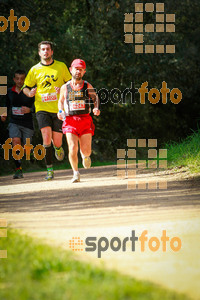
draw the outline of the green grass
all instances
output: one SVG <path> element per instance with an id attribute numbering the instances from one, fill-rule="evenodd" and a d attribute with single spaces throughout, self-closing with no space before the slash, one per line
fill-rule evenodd
<path id="1" fill-rule="evenodd" d="M 189 136 L 185 139 L 183 140 L 179 143 L 175 143 L 173 142 L 165 146 L 168 150 L 168 166 L 171 167 L 187 167 L 190 172 L 193 173 L 199 173 L 200 171 L 200 128 L 197 132 L 193 132 L 193 134 Z"/>
<path id="2" fill-rule="evenodd" d="M 187 297 L 161 288 L 153 284 L 143 281 L 138 281 L 130 277 L 122 275 L 113 271 L 107 271 L 79 261 L 74 259 L 73 253 L 55 247 L 51 247 L 31 238 L 21 234 L 17 231 L 12 229 L 8 229 L 8 238 L 0 238 L 0 249 L 7 249 L 8 259 L 0 259 L 0 299 L 3 300 L 89 300 L 135 299 L 170 300 L 190 299 Z"/>

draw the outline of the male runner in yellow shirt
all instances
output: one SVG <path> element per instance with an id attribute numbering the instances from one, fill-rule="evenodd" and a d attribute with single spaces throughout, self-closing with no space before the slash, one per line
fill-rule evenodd
<path id="1" fill-rule="evenodd" d="M 60 88 L 64 83 L 71 79 L 71 76 L 67 67 L 63 62 L 60 62 L 53 59 L 53 43 L 48 41 L 43 41 L 38 44 L 38 51 L 41 61 L 36 65 L 31 68 L 25 80 L 25 84 L 23 90 L 24 94 L 30 97 L 35 96 L 36 117 L 38 122 L 39 128 L 41 131 L 43 140 L 43 144 L 46 150 L 46 155 L 47 175 L 44 179 L 49 180 L 53 179 L 54 175 L 53 169 L 52 148 L 51 141 L 55 149 L 55 155 L 58 160 L 62 160 L 64 157 L 64 151 L 62 147 L 62 121 L 57 118 L 58 107 L 58 103 Z"/>

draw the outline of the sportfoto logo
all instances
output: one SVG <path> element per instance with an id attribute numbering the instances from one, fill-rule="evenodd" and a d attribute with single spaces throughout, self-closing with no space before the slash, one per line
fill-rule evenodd
<path id="1" fill-rule="evenodd" d="M 14 11 L 12 8 L 10 11 L 10 16 L 8 17 L 8 21 L 4 16 L 0 16 L 0 32 L 3 32 L 7 30 L 8 26 L 8 22 L 10 22 L 10 32 L 14 32 L 15 21 L 17 22 L 17 26 L 18 28 L 21 32 L 25 32 L 29 29 L 30 25 L 30 21 L 29 20 L 26 16 L 22 16 L 17 20 L 17 16 L 14 15 Z"/>
<path id="2" fill-rule="evenodd" d="M 7 76 L 0 76 L 0 95 L 6 95 L 7 93 Z M 0 110 L 0 114 L 1 116 L 1 112 Z M 1 106 L 0 109 L 2 108 Z"/>
<path id="3" fill-rule="evenodd" d="M 143 53 L 147 54 L 154 53 L 160 54 L 167 53 L 171 53 L 171 54 L 175 53 L 175 44 L 169 45 L 159 44 L 153 45 L 155 44 L 149 45 L 145 44 L 144 38 L 144 34 L 161 33 L 175 33 L 175 14 L 166 14 L 165 12 L 164 3 L 135 3 L 135 13 L 125 13 L 124 27 L 125 37 L 125 43 L 131 44 L 135 43 L 134 49 L 136 54 L 140 54 Z M 144 21 L 146 13 L 149 13 L 154 16 L 155 22 L 151 24 L 145 24 L 144 26 Z M 135 24 L 132 23 L 135 22 Z"/>
<path id="4" fill-rule="evenodd" d="M 132 252 L 139 251 L 144 252 L 148 250 L 155 252 L 161 248 L 162 252 L 165 252 L 170 249 L 175 252 L 177 252 L 181 249 L 182 243 L 180 237 L 173 237 L 170 239 L 167 235 L 165 230 L 162 231 L 162 236 L 158 238 L 154 236 L 149 238 L 148 237 L 148 230 L 144 230 L 139 237 L 135 235 L 135 230 L 132 230 L 130 237 L 125 237 L 123 240 L 118 237 L 113 237 L 109 242 L 108 238 L 104 237 L 96 238 L 98 237 L 87 237 L 85 240 L 85 245 L 88 246 L 84 248 L 84 241 L 79 237 L 73 237 L 69 242 L 69 248 L 75 251 L 80 251 L 93 252 L 97 251 L 97 257 L 100 258 L 102 257 L 102 252 L 106 252 L 109 248 L 110 249 L 115 252 L 121 251 L 124 252 L 128 251 L 127 248 L 127 244 L 130 244 L 130 248 Z M 139 244 L 137 249 L 136 242 Z"/>
<path id="5" fill-rule="evenodd" d="M 101 104 L 106 104 L 110 100 L 113 104 L 117 104 L 121 102 L 122 104 L 126 104 L 127 100 L 127 95 L 129 94 L 131 101 L 132 104 L 136 103 L 135 99 L 135 95 L 136 93 L 140 95 L 139 98 L 140 104 L 145 104 L 148 97 L 149 102 L 152 104 L 157 104 L 161 99 L 162 103 L 162 104 L 166 104 L 170 100 L 174 104 L 179 104 L 182 99 L 182 93 L 178 88 L 174 88 L 170 91 L 171 90 L 167 87 L 167 83 L 163 80 L 160 90 L 155 88 L 148 89 L 148 83 L 147 81 L 143 83 L 142 83 L 140 88 L 135 88 L 133 82 L 131 82 L 131 87 L 129 88 L 125 88 L 123 92 L 117 88 L 112 88 L 114 89 L 109 90 L 105 88 L 101 88 L 100 90 L 94 89 L 95 93 L 98 95 Z M 88 88 L 88 92 L 92 93 L 94 91 L 89 89 Z"/>
<path id="6" fill-rule="evenodd" d="M 127 189 L 146 189 L 150 190 L 155 189 L 167 189 L 167 181 L 165 180 L 152 181 L 151 180 L 144 180 L 140 181 L 137 177 L 137 171 L 140 169 L 167 169 L 167 149 L 157 149 L 157 139 L 127 139 L 127 149 L 117 149 L 117 177 L 121 179 L 122 178 L 128 178 Z M 147 159 L 140 159 L 137 157 L 137 153 L 140 148 L 145 148 L 147 153 Z"/>
<path id="7" fill-rule="evenodd" d="M 7 229 L 5 229 L 7 226 L 7 220 L 5 219 L 1 219 L 0 217 L 0 238 L 7 238 Z M 7 250 L 4 250 L 0 249 L 0 259 L 3 258 L 7 258 Z M 2 227 L 4 228 L 1 228 Z"/>
<path id="8" fill-rule="evenodd" d="M 30 156 L 31 150 L 34 148 L 34 149 L 33 154 L 34 152 L 34 156 L 37 160 L 41 160 L 45 157 L 46 153 L 46 150 L 43 145 L 38 144 L 35 148 L 34 147 L 32 144 L 30 144 L 30 138 L 26 138 L 26 145 L 25 143 L 24 148 L 19 144 L 15 145 L 12 149 L 11 141 L 12 143 L 12 139 L 10 138 L 8 138 L 2 146 L 2 147 L 4 150 L 4 158 L 5 160 L 9 160 L 9 151 L 11 148 L 12 152 L 12 157 L 16 160 L 20 160 L 24 156 L 24 152 L 26 156 L 26 160 L 30 160 Z M 40 155 L 39 153 L 40 150 Z"/>

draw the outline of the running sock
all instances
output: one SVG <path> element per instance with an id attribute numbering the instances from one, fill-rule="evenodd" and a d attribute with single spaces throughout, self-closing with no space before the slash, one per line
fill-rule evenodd
<path id="1" fill-rule="evenodd" d="M 73 171 L 74 176 L 75 175 L 78 175 L 79 173 L 79 171 Z"/>
<path id="2" fill-rule="evenodd" d="M 81 151 L 80 149 L 80 153 L 83 160 L 85 157 Z"/>
<path id="3" fill-rule="evenodd" d="M 22 167 L 18 167 L 20 168 L 16 168 L 15 171 L 20 170 L 22 171 Z"/>
<path id="4" fill-rule="evenodd" d="M 80 152 L 82 159 L 86 159 L 84 158 L 90 157 L 91 153 L 89 156 L 85 156 L 80 150 Z"/>
<path id="5" fill-rule="evenodd" d="M 45 160 L 47 167 L 51 167 L 50 166 L 52 167 L 53 159 L 52 151 L 52 147 L 51 144 L 47 145 L 42 145 L 45 147 L 46 153 Z"/>
<path id="6" fill-rule="evenodd" d="M 59 149 L 63 146 L 62 145 L 59 147 L 55 147 L 55 146 L 53 147 L 57 150 L 61 150 Z"/>
<path id="7" fill-rule="evenodd" d="M 17 170 L 18 169 L 21 167 L 21 160 L 14 160 L 14 162 Z"/>
<path id="8" fill-rule="evenodd" d="M 47 171 L 53 171 L 53 167 L 51 166 L 47 166 Z"/>
<path id="9" fill-rule="evenodd" d="M 21 160 L 15 160 L 13 157 L 14 161 L 15 164 L 17 170 L 18 169 L 21 167 Z M 17 149 L 16 154 L 19 155 L 20 153 L 19 149 L 18 151 Z"/>

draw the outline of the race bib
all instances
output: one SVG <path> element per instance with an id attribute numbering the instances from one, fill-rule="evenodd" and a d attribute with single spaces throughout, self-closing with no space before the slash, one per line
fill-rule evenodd
<path id="1" fill-rule="evenodd" d="M 42 102 L 46 102 L 57 101 L 57 93 L 56 92 L 54 93 L 49 93 L 41 94 Z"/>
<path id="2" fill-rule="evenodd" d="M 85 101 L 83 100 L 77 100 L 73 101 L 69 101 L 70 111 L 85 110 Z"/>
<path id="3" fill-rule="evenodd" d="M 12 107 L 12 114 L 15 115 L 24 115 L 21 110 L 23 108 L 19 107 Z"/>

